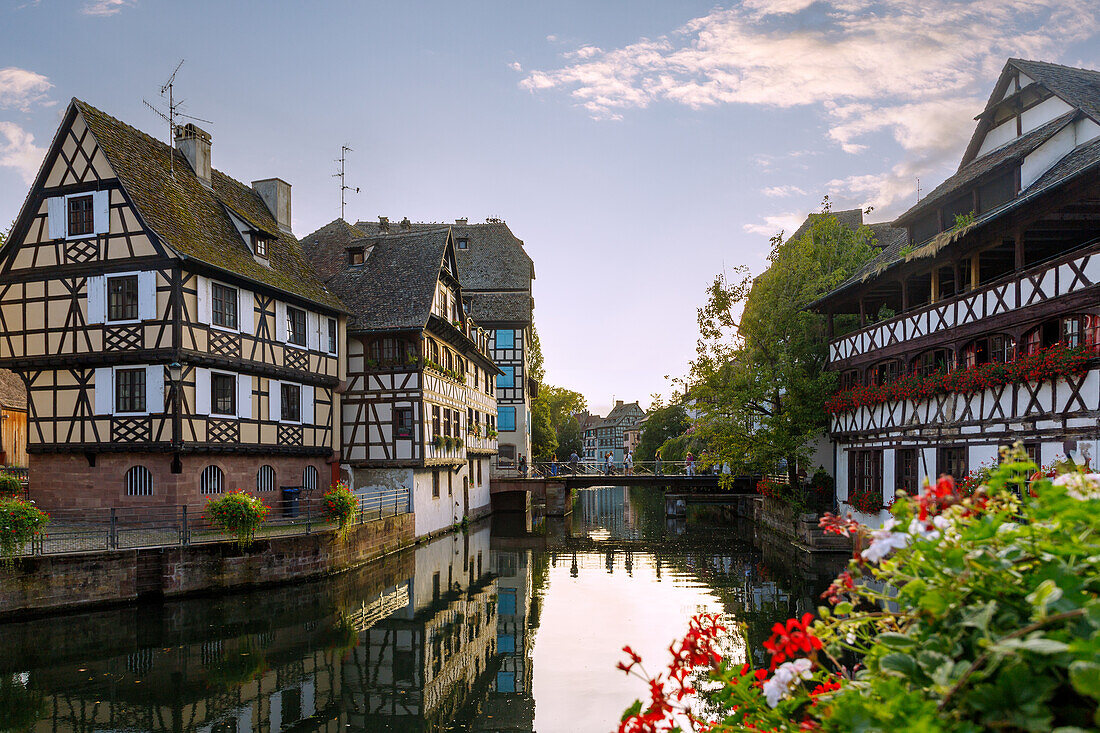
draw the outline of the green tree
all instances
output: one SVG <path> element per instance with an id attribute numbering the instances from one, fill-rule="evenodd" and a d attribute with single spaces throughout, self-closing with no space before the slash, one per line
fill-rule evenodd
<path id="1" fill-rule="evenodd" d="M 657 449 L 671 439 L 683 435 L 691 424 L 684 406 L 680 404 L 672 404 L 665 406 L 659 404 L 651 411 L 640 433 L 638 446 L 635 451 L 635 460 L 646 461 L 653 460 Z M 665 458 L 663 451 L 661 456 Z"/>
<path id="2" fill-rule="evenodd" d="M 559 460 L 563 461 L 568 460 L 572 453 L 576 452 L 579 456 L 583 454 L 583 438 L 578 421 L 571 416 L 557 428 L 558 447 L 556 453 Z"/>
<path id="3" fill-rule="evenodd" d="M 554 455 L 558 445 L 557 435 L 551 420 L 549 405 L 543 400 L 537 399 L 532 402 L 532 414 L 531 434 L 533 459 L 539 461 L 548 461 Z"/>
<path id="4" fill-rule="evenodd" d="M 773 238 L 768 270 L 752 279 L 742 267 L 733 280 L 720 274 L 708 289 L 708 301 L 699 311 L 700 338 L 696 358 L 691 365 L 690 394 L 704 411 L 698 425 L 700 437 L 714 456 L 739 470 L 772 472 L 785 463 L 791 485 L 795 486 L 799 464 L 808 457 L 810 441 L 826 427 L 824 401 L 835 388 L 835 375 L 824 370 L 827 359 L 827 342 L 824 316 L 806 310 L 810 303 L 829 292 L 879 252 L 869 226 L 851 230 L 829 213 L 827 198 L 823 212 L 812 217 L 810 228 L 801 238 L 783 241 L 781 233 Z"/>
<path id="5" fill-rule="evenodd" d="M 571 429 L 569 425 L 576 425 L 574 414 L 588 408 L 584 396 L 577 392 L 549 384 L 542 383 L 539 387 L 539 392 L 532 404 L 533 421 L 532 430 L 532 450 L 538 460 L 548 460 L 555 454 L 562 460 L 563 439 L 572 440 L 572 436 L 568 434 Z M 580 443 L 573 440 L 563 457 L 568 457 L 570 451 Z M 546 423 L 540 425 L 544 418 Z"/>

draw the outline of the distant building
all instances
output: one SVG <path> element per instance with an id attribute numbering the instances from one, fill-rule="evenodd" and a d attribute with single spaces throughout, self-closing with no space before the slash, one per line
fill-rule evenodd
<path id="1" fill-rule="evenodd" d="M 624 434 L 627 429 L 632 427 L 645 416 L 645 411 L 639 406 L 638 402 L 625 403 L 621 400 L 617 400 L 615 406 L 608 415 L 596 427 L 595 431 L 597 460 L 601 461 L 605 460 L 608 453 L 612 453 L 612 460 L 616 463 L 621 463 L 624 457 Z"/>
<path id="2" fill-rule="evenodd" d="M 598 425 L 604 420 L 599 414 L 591 414 L 587 412 L 578 413 L 573 416 L 577 419 L 582 439 L 582 452 L 580 457 L 587 462 L 596 461 L 597 439 L 596 433 Z"/>
<path id="3" fill-rule="evenodd" d="M 533 324 L 532 280 L 536 277 L 533 262 L 524 249 L 523 242 L 513 234 L 507 224 L 500 220 L 489 220 L 484 223 L 470 224 L 467 219 L 457 219 L 452 226 L 459 277 L 462 281 L 463 307 L 475 321 L 490 332 L 489 355 L 502 371 L 496 384 L 499 441 L 496 467 L 514 469 L 521 455 L 531 461 L 531 400 L 537 396 L 537 382 L 528 375 Z M 435 228 L 445 225 L 430 223 L 412 223 L 407 220 L 394 224 L 384 217 L 376 221 L 358 221 L 354 227 L 370 235 L 381 235 Z"/>
<path id="4" fill-rule="evenodd" d="M 490 511 L 489 478 L 491 461 L 496 452 L 497 407 L 493 386 L 500 373 L 487 353 L 492 336 L 474 323 L 460 306 L 463 296 L 451 228 L 444 226 L 353 238 L 354 231 L 338 221 L 302 239 L 307 256 L 327 279 L 326 284 L 349 307 L 347 379 L 342 401 L 342 467 L 356 493 L 367 494 L 405 486 L 411 489 L 417 537 L 447 529 L 464 517 L 475 518 Z"/>
<path id="5" fill-rule="evenodd" d="M 648 415 L 631 426 L 623 430 L 623 445 L 624 455 L 627 453 L 634 453 L 637 449 Z"/>
<path id="6" fill-rule="evenodd" d="M 0 465 L 5 466 L 26 467 L 28 459 L 27 454 L 27 396 L 25 384 L 19 376 L 6 369 L 0 369 Z"/>

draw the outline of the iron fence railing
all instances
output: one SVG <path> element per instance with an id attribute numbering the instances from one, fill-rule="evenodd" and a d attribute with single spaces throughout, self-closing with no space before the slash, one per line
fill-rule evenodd
<path id="1" fill-rule="evenodd" d="M 622 461 L 608 463 L 604 461 L 582 461 L 575 462 L 535 462 L 528 469 L 528 477 L 546 477 L 576 475 L 583 476 L 614 475 L 663 476 L 714 475 L 722 472 L 722 466 L 709 466 L 705 468 L 697 460 L 690 464 L 685 461 L 636 461 L 629 465 Z M 517 467 L 514 472 L 519 476 L 520 472 Z"/>
<path id="2" fill-rule="evenodd" d="M 159 507 L 122 507 L 61 509 L 49 511 L 50 521 L 41 533 L 23 548 L 22 556 L 54 555 L 96 551 L 186 546 L 230 541 L 236 538 L 207 519 L 203 506 L 170 505 Z M 255 534 L 255 540 L 309 534 L 334 528 L 335 524 L 326 517 L 320 496 L 270 499 L 260 494 L 272 511 Z M 407 486 L 396 489 L 376 490 L 359 496 L 359 504 L 351 522 L 355 525 L 411 512 L 410 491 Z M 284 491 L 300 487 L 283 487 L 282 496 L 293 497 L 293 491 Z"/>

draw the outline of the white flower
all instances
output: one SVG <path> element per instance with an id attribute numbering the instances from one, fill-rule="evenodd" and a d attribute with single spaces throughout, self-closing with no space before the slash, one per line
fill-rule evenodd
<path id="1" fill-rule="evenodd" d="M 1085 474 L 1074 472 L 1059 475 L 1053 482 L 1056 485 L 1065 487 L 1068 495 L 1073 498 L 1080 501 L 1100 500 L 1100 474 L 1094 473 Z"/>
<path id="2" fill-rule="evenodd" d="M 810 671 L 812 664 L 808 659 L 801 658 L 784 663 L 777 667 L 772 677 L 762 687 L 770 707 L 774 708 L 778 706 L 780 700 L 788 694 L 792 686 L 800 679 L 810 679 L 812 675 Z"/>
<path id="3" fill-rule="evenodd" d="M 909 538 L 907 534 L 893 531 L 896 524 L 896 518 L 890 518 L 881 529 L 872 532 L 872 541 L 869 547 L 861 553 L 863 559 L 873 563 L 877 563 L 887 556 L 895 549 L 901 549 L 907 545 Z"/>
<path id="4" fill-rule="evenodd" d="M 856 635 L 854 631 L 849 631 L 846 635 L 845 639 L 848 644 L 854 644 L 856 640 Z"/>

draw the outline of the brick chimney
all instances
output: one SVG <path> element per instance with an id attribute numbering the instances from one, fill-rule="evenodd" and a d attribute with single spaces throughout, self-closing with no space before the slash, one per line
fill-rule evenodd
<path id="1" fill-rule="evenodd" d="M 379 215 L 378 220 L 379 218 L 379 227 L 380 231 L 385 232 L 389 232 L 389 222 L 388 217 Z"/>
<path id="2" fill-rule="evenodd" d="M 455 224 L 458 226 L 467 226 L 468 222 L 468 218 L 460 218 L 455 220 Z"/>
<path id="3" fill-rule="evenodd" d="M 615 406 L 618 407 L 624 406 L 622 405 L 624 404 L 623 400 L 616 400 Z"/>
<path id="4" fill-rule="evenodd" d="M 177 150 L 185 157 L 197 178 L 206 188 L 211 188 L 211 135 L 191 122 L 181 126 L 177 126 L 175 142 Z"/>
<path id="5" fill-rule="evenodd" d="M 279 178 L 271 178 L 252 182 L 252 187 L 260 196 L 274 217 L 281 231 L 291 233 L 291 185 Z"/>
<path id="6" fill-rule="evenodd" d="M 404 217 L 399 224 L 400 228 L 403 230 L 411 230 L 411 222 L 408 217 Z"/>

